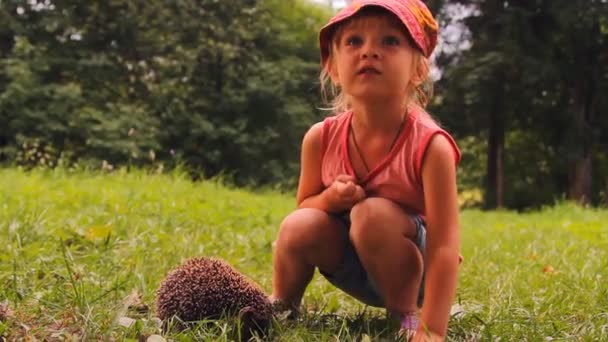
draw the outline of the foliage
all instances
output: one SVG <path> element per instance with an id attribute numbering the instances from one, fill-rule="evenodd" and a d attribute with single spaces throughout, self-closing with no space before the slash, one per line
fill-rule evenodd
<path id="1" fill-rule="evenodd" d="M 217 182 L 191 182 L 186 174 L 179 172 L 163 175 L 121 169 L 111 173 L 75 171 L 57 168 L 26 172 L 16 169 L 0 169 L 0 243 L 3 247 L 0 259 L 0 309 L 6 307 L 13 312 L 0 322 L 0 334 L 9 340 L 26 339 L 47 340 L 140 340 L 152 334 L 162 334 L 154 315 L 154 295 L 162 278 L 182 260 L 195 256 L 214 256 L 223 258 L 257 282 L 268 292 L 271 286 L 272 244 L 282 218 L 296 206 L 294 198 L 273 192 L 255 193 L 226 188 Z M 462 250 L 465 260 L 461 267 L 454 313 L 450 322 L 449 339 L 455 341 L 488 340 L 546 340 L 551 339 L 606 340 L 606 307 L 608 303 L 604 276 L 608 258 L 608 212 L 561 204 L 532 213 L 464 211 L 462 215 Z M 393 339 L 396 327 L 381 310 L 364 307 L 317 276 L 307 290 L 305 301 L 307 313 L 301 321 L 291 323 L 277 322 L 270 330 L 270 340 L 325 341 L 335 339 L 349 341 Z M 237 323 L 229 320 L 221 320 L 186 332 L 166 334 L 172 340 L 228 341 Z"/>
<path id="2" fill-rule="evenodd" d="M 461 4 L 469 14 L 461 22 L 467 29 L 471 45 L 469 49 L 445 52 L 438 55 L 438 62 L 444 73 L 437 87 L 440 96 L 435 108 L 438 116 L 460 136 L 473 135 L 487 139 L 486 196 L 486 201 L 491 201 L 501 178 L 504 184 L 504 206 L 519 208 L 551 202 L 562 194 L 581 201 L 599 203 L 608 183 L 606 176 L 598 171 L 605 169 L 606 139 L 607 122 L 602 114 L 608 108 L 605 97 L 599 95 L 607 90 L 608 31 L 606 25 L 608 14 L 608 4 L 604 1 L 579 2 L 575 1 L 533 1 L 456 0 L 441 2 L 444 9 Z M 498 176 L 491 173 L 490 165 L 504 165 Z M 445 15 L 450 11 L 443 11 L 442 16 L 444 22 L 451 22 Z"/>
<path id="3" fill-rule="evenodd" d="M 299 0 L 289 6 L 283 1 L 181 1 L 168 6 L 159 2 L 118 0 L 104 3 L 70 1 L 42 3 L 28 1 L 0 2 L 0 15 L 9 19 L 0 28 L 7 53 L 2 57 L 0 75 L 0 120 L 7 126 L 0 134 L 0 160 L 22 163 L 19 157 L 24 140 L 38 141 L 59 153 L 68 154 L 75 160 L 96 160 L 118 165 L 146 165 L 159 162 L 175 166 L 178 160 L 208 177 L 223 173 L 239 184 L 263 184 L 293 181 L 296 173 L 300 138 L 309 125 L 320 118 L 315 86 L 318 64 L 315 29 L 328 16 L 328 10 Z"/>

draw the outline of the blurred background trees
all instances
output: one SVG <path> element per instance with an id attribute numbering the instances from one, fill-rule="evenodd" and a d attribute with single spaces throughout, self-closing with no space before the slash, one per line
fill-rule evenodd
<path id="1" fill-rule="evenodd" d="M 6 165 L 41 166 L 48 167 L 78 165 L 109 168 L 123 166 L 170 168 L 181 162 L 196 177 L 221 176 L 237 185 L 276 185 L 289 189 L 297 182 L 300 140 L 309 125 L 328 114 L 322 111 L 318 88 L 319 64 L 317 30 L 344 1 L 312 0 L 188 0 L 170 3 L 155 1 L 0 0 L 0 162 Z M 608 99 L 608 3 L 604 0 L 427 0 L 442 26 L 442 43 L 434 57 L 437 69 L 436 96 L 429 111 L 456 137 L 464 154 L 459 173 L 462 191 L 482 191 L 485 208 L 506 207 L 522 209 L 551 203 L 564 197 L 584 203 L 608 203 Z"/>
<path id="2" fill-rule="evenodd" d="M 575 1 L 558 0 L 546 1 L 502 1 L 461 0 L 437 2 L 444 15 L 448 6 L 460 6 L 470 13 L 462 22 L 468 31 L 471 43 L 470 48 L 454 53 L 441 53 L 437 62 L 444 71 L 443 77 L 438 83 L 440 102 L 436 104 L 436 113 L 459 133 L 484 142 L 486 150 L 484 179 L 485 201 L 486 207 L 504 206 L 522 208 L 550 202 L 561 195 L 582 203 L 599 202 L 606 199 L 608 174 L 606 167 L 607 147 L 606 143 L 607 131 L 606 118 L 599 114 L 608 109 L 605 97 L 608 83 L 608 2 L 595 0 Z M 445 22 L 450 19 L 440 15 Z"/>

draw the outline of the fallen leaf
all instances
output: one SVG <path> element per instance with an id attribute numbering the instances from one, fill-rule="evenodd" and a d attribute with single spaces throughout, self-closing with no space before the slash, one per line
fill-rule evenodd
<path id="1" fill-rule="evenodd" d="M 543 269 L 543 273 L 548 274 L 553 274 L 555 271 L 553 267 L 549 265 L 546 265 Z"/>
<path id="2" fill-rule="evenodd" d="M 453 316 L 463 314 L 465 313 L 465 310 L 463 306 L 459 304 L 453 304 L 450 311 L 450 316 Z"/>
<path id="3" fill-rule="evenodd" d="M 8 307 L 8 304 L 4 303 L 0 303 L 0 321 L 4 321 L 14 316 L 14 314 L 12 310 Z"/>
<path id="4" fill-rule="evenodd" d="M 147 339 L 146 341 L 149 342 L 166 342 L 167 340 L 161 336 L 159 335 L 150 335 Z"/>
<path id="5" fill-rule="evenodd" d="M 160 318 L 156 317 L 153 317 L 150 321 L 153 326 L 157 328 L 161 328 L 163 323 L 163 322 Z"/>
<path id="6" fill-rule="evenodd" d="M 112 227 L 108 225 L 95 225 L 89 227 L 86 233 L 85 238 L 90 241 L 100 239 L 106 239 L 112 232 Z"/>
<path id="7" fill-rule="evenodd" d="M 129 328 L 136 322 L 136 320 L 129 317 L 124 316 L 118 318 L 118 324 L 124 327 Z"/>
<path id="8" fill-rule="evenodd" d="M 140 293 L 137 289 L 133 289 L 130 295 L 125 299 L 124 303 L 128 311 L 135 312 L 141 314 L 146 314 L 149 310 L 148 305 L 143 302 L 142 297 Z"/>

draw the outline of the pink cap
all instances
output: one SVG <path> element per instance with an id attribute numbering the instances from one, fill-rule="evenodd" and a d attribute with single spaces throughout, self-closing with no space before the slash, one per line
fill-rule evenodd
<path id="1" fill-rule="evenodd" d="M 429 57 L 435 48 L 437 40 L 438 25 L 426 5 L 420 0 L 355 0 L 335 15 L 321 30 L 319 36 L 321 55 L 321 64 L 324 65 L 329 55 L 329 50 L 331 42 L 332 27 L 336 24 L 350 18 L 362 8 L 366 6 L 378 6 L 386 9 L 398 17 L 404 25 L 415 43 L 417 48 L 422 52 L 424 56 Z"/>

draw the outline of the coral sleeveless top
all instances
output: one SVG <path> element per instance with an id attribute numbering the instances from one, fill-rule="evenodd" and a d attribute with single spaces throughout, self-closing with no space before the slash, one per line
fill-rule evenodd
<path id="1" fill-rule="evenodd" d="M 434 121 L 426 112 L 416 109 L 410 109 L 404 126 L 393 147 L 384 160 L 369 172 L 364 179 L 359 179 L 359 183 L 365 190 L 368 197 L 380 197 L 392 200 L 411 214 L 425 215 L 424 190 L 421 173 L 422 164 L 425 152 L 432 137 L 437 134 L 445 136 L 452 146 L 456 165 L 460 159 L 460 152 L 453 138 Z M 322 137 L 322 182 L 325 187 L 329 187 L 338 175 L 345 174 L 356 177 L 350 159 L 348 148 L 348 140 L 349 128 L 353 115 L 352 110 L 325 119 L 323 124 Z"/>

